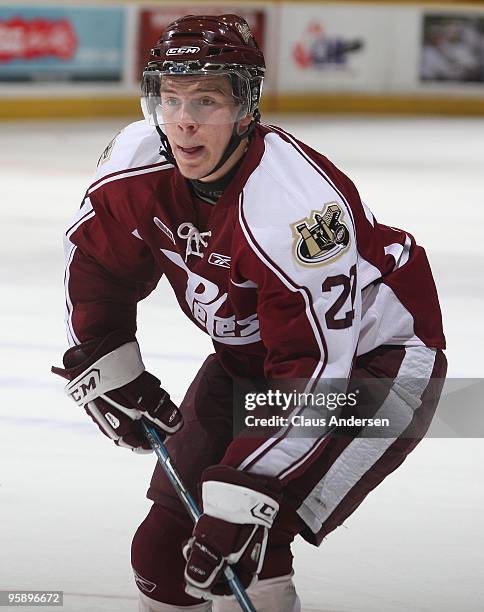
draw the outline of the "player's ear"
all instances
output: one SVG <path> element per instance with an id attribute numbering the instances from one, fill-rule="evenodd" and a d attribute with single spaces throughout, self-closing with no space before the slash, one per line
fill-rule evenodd
<path id="1" fill-rule="evenodd" d="M 253 119 L 253 114 L 248 114 L 248 115 L 239 121 L 239 133 L 241 133 L 245 131 L 252 121 Z"/>

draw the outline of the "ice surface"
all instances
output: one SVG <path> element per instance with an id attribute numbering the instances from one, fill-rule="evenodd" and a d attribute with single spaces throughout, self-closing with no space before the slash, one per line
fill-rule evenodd
<path id="1" fill-rule="evenodd" d="M 61 233 L 80 201 L 102 150 L 123 123 L 119 121 L 12 123 L 0 125 L 0 177 L 2 193 L 2 234 L 0 260 L 2 284 L 0 345 L 2 350 L 0 426 L 0 589 L 64 589 L 66 611 L 136 611 L 136 595 L 129 564 L 130 538 L 150 505 L 144 497 L 154 458 L 135 455 L 113 447 L 77 407 L 63 396 L 62 383 L 48 372 L 51 364 L 60 362 L 64 347 Z M 373 492 L 352 517 L 317 549 L 299 541 L 294 545 L 296 581 L 306 610 L 344 612 L 475 612 L 482 609 L 484 598 L 484 539 L 482 526 L 484 445 L 481 440 L 430 439 L 424 441 L 398 470 Z M 265 121 L 278 124 L 320 150 L 356 181 L 363 198 L 381 222 L 407 229 L 426 247 L 440 292 L 448 343 L 449 375 L 466 377 L 483 375 L 484 244 L 484 121 L 480 119 L 270 118 Z M 170 289 L 162 282 L 158 292 L 140 306 L 140 340 L 147 366 L 169 383 L 170 392 L 178 401 L 210 347 L 209 340 L 179 313 Z"/>

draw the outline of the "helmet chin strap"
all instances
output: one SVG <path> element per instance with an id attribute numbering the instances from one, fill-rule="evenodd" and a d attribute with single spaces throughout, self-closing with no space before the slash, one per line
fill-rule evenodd
<path id="1" fill-rule="evenodd" d="M 166 161 L 167 161 L 177 167 L 176 161 L 167 137 L 158 124 L 157 123 L 156 128 L 162 144 L 159 149 L 159 155 L 165 157 Z"/>
<path id="2" fill-rule="evenodd" d="M 218 163 L 205 175 L 196 180 L 200 180 L 214 173 L 222 167 L 239 146 L 243 139 L 248 138 L 255 128 L 256 123 L 260 120 L 260 114 L 258 110 L 255 110 L 253 119 L 245 131 L 240 134 L 238 132 L 238 123 L 234 124 L 232 135 Z M 177 167 L 176 161 L 167 137 L 160 127 L 156 124 L 156 128 L 163 146 L 160 147 L 159 154 L 165 158 L 170 163 Z"/>

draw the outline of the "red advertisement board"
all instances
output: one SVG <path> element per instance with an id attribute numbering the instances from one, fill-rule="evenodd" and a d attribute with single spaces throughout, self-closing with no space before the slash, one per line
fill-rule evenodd
<path id="1" fill-rule="evenodd" d="M 126 21 L 124 8 L 118 7 L 91 7 L 54 5 L 50 6 L 32 6 L 0 6 L 0 82 L 102 82 L 121 82 L 123 78 L 125 50 L 124 43 Z"/>
<path id="2" fill-rule="evenodd" d="M 150 50 L 168 24 L 180 17 L 191 14 L 200 14 L 202 9 L 200 6 L 186 6 L 182 9 L 176 5 L 140 10 L 137 44 L 137 73 L 136 78 L 140 78 L 149 58 Z M 266 19 L 264 9 L 239 6 L 215 6 L 203 5 L 203 14 L 214 15 L 225 13 L 234 13 L 246 19 L 260 47 L 264 50 Z"/>
<path id="3" fill-rule="evenodd" d="M 55 58 L 61 60 L 72 60 L 78 48 L 78 39 L 72 22 L 68 19 L 49 19 L 45 18 L 25 19 L 22 14 L 0 22 L 0 62 L 4 63 L 14 60 L 27 60 L 49 58 Z"/>

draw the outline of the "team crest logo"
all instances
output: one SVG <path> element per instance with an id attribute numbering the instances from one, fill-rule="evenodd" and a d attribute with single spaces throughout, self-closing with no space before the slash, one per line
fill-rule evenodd
<path id="1" fill-rule="evenodd" d="M 185 259 L 185 263 L 190 255 L 194 255 L 202 258 L 204 255 L 203 248 L 208 247 L 208 238 L 211 237 L 211 231 L 201 232 L 190 222 L 184 222 L 178 228 L 177 235 L 181 238 L 187 240 Z"/>
<path id="2" fill-rule="evenodd" d="M 293 231 L 295 256 L 298 261 L 303 264 L 321 264 L 333 259 L 349 247 L 350 241 L 350 234 L 348 228 L 342 221 L 344 214 L 339 204 L 330 201 L 321 211 L 312 211 L 311 218 L 306 218 L 291 225 Z"/>

